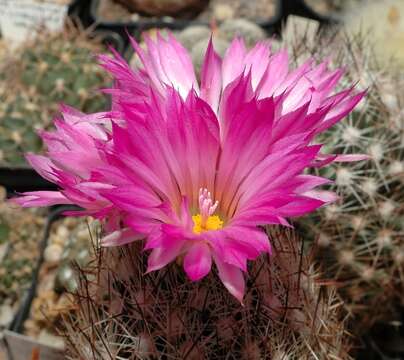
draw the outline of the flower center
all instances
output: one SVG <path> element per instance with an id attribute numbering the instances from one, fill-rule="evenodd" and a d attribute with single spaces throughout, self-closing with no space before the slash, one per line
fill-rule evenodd
<path id="1" fill-rule="evenodd" d="M 199 209 L 200 213 L 191 217 L 194 223 L 193 232 L 199 234 L 204 231 L 215 230 L 221 229 L 223 225 L 223 222 L 218 215 L 213 215 L 218 206 L 218 200 L 214 204 L 210 193 L 207 189 L 199 189 Z"/>

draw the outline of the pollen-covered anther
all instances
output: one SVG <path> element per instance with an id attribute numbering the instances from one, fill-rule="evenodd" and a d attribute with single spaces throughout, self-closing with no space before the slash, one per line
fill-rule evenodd
<path id="1" fill-rule="evenodd" d="M 219 205 L 219 201 L 213 202 L 210 191 L 209 193 L 207 189 L 200 188 L 199 193 L 199 209 L 200 213 L 196 215 L 192 216 L 194 223 L 194 227 L 193 229 L 194 233 L 200 234 L 201 232 L 211 230 L 217 230 L 222 228 L 223 222 L 218 215 L 213 215 Z"/>
<path id="2" fill-rule="evenodd" d="M 218 206 L 218 202 L 217 200 L 214 204 L 211 197 L 211 193 L 206 189 L 200 188 L 199 193 L 199 206 L 202 224 L 202 226 L 205 226 L 207 222 L 209 217 L 215 212 Z"/>

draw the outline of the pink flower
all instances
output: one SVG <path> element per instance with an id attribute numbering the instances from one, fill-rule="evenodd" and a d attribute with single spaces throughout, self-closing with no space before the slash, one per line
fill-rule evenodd
<path id="1" fill-rule="evenodd" d="M 72 212 L 72 215 L 90 215 L 105 220 L 105 225 L 109 232 L 123 232 L 120 225 L 121 213 L 101 192 L 111 188 L 123 181 L 116 172 L 105 160 L 105 151 L 112 145 L 110 130 L 111 126 L 110 113 L 98 113 L 90 115 L 86 115 L 67 106 L 62 106 L 61 110 L 63 117 L 54 121 L 55 131 L 44 131 L 39 134 L 48 149 L 46 156 L 30 154 L 26 154 L 26 159 L 35 170 L 44 178 L 58 185 L 62 189 L 58 191 L 39 191 L 23 193 L 23 196 L 12 199 L 12 201 L 24 207 L 47 206 L 61 204 L 74 204 L 82 207 L 85 211 Z"/>
<path id="2" fill-rule="evenodd" d="M 247 271 L 247 261 L 255 259 L 262 253 L 271 253 L 270 241 L 259 225 L 278 224 L 290 226 L 287 219 L 304 215 L 336 199 L 333 193 L 317 190 L 317 186 L 329 183 L 327 179 L 305 174 L 307 168 L 323 166 L 333 161 L 355 161 L 364 158 L 359 156 L 320 155 L 321 146 L 313 143 L 315 136 L 344 118 L 363 97 L 363 93 L 356 94 L 352 88 L 333 94 L 342 74 L 342 70 L 329 71 L 326 63 L 315 65 L 311 59 L 295 70 L 289 70 L 287 52 L 271 53 L 267 43 L 259 43 L 249 52 L 240 38 L 234 40 L 222 60 L 209 43 L 199 85 L 189 56 L 185 49 L 170 35 L 167 41 L 158 35 L 156 42 L 146 37 L 147 51 L 142 50 L 133 39 L 133 45 L 143 64 L 142 69 L 131 69 L 117 53 L 114 57 L 100 56 L 101 65 L 115 77 L 115 87 L 105 91 L 112 95 L 112 110 L 109 114 L 77 115 L 73 126 L 76 136 L 59 127 L 56 133 L 58 140 L 48 142 L 49 156 L 31 164 L 44 176 L 60 185 L 60 193 L 29 193 L 17 201 L 26 205 L 42 205 L 66 202 L 78 204 L 99 218 L 115 220 L 115 226 L 110 226 L 110 234 L 103 240 L 104 246 L 121 245 L 141 238 L 145 238 L 145 249 L 151 250 L 148 261 L 148 271 L 158 270 L 178 258 L 183 258 L 184 269 L 190 279 L 196 281 L 208 275 L 214 262 L 225 287 L 242 303 L 245 285 L 243 273 Z M 126 225 L 122 230 L 118 225 L 119 221 Z M 58 149 L 61 143 L 69 149 Z"/>

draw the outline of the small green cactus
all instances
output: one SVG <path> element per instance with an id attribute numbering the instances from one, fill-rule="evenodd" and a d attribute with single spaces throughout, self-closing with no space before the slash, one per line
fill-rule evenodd
<path id="1" fill-rule="evenodd" d="M 28 151 L 40 152 L 42 148 L 41 141 L 37 135 L 37 130 L 51 128 L 52 118 L 57 113 L 58 105 L 62 102 L 74 107 L 84 112 L 93 112 L 103 110 L 107 107 L 105 98 L 96 90 L 107 86 L 109 81 L 106 74 L 98 67 L 94 59 L 94 54 L 101 52 L 103 48 L 98 40 L 92 39 L 84 32 L 70 28 L 63 32 L 54 34 L 43 33 L 21 47 L 14 53 L 4 59 L 0 79 L 0 97 L 1 101 L 0 110 L 0 163 L 4 165 L 25 165 L 23 154 Z"/>

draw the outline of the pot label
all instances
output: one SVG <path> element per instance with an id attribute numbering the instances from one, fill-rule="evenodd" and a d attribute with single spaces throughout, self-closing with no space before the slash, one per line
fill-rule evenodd
<path id="1" fill-rule="evenodd" d="M 33 0 L 0 0 L 0 26 L 2 35 L 6 40 L 10 40 L 14 43 L 19 43 L 24 41 L 36 31 L 44 27 L 51 31 L 57 31 L 62 29 L 68 10 L 68 5 L 46 2 L 40 2 Z"/>

